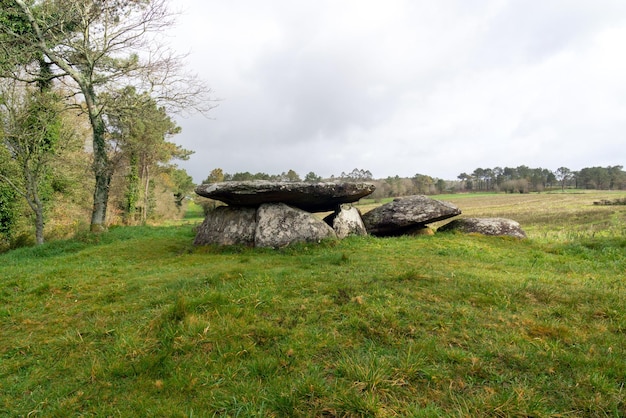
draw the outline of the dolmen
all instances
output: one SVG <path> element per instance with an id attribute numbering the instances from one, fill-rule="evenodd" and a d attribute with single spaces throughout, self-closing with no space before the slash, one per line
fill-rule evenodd
<path id="1" fill-rule="evenodd" d="M 371 183 L 345 183 L 323 182 L 316 183 L 294 182 L 245 181 L 241 182 L 225 182 L 199 185 L 195 190 L 198 195 L 226 203 L 209 212 L 198 229 L 194 245 L 239 245 L 259 247 L 281 248 L 296 242 L 318 242 L 328 239 L 342 239 L 351 235 L 372 235 L 382 237 L 435 234 L 429 225 L 461 214 L 461 210 L 451 203 L 437 200 L 421 195 L 398 198 L 363 214 L 351 204 L 369 195 L 376 189 Z M 516 221 L 498 218 L 460 218 L 440 227 L 436 231 L 456 231 L 489 235 L 506 235 L 521 238 L 527 236 Z M 320 212 L 331 212 L 324 218 L 313 215 Z"/>
<path id="2" fill-rule="evenodd" d="M 195 190 L 198 195 L 226 203 L 228 206 L 219 206 L 208 214 L 198 230 L 194 243 L 198 245 L 239 245 L 278 248 L 297 242 L 318 242 L 325 239 L 343 238 L 348 235 L 365 235 L 366 231 L 358 210 L 350 205 L 373 192 L 376 187 L 369 183 L 344 183 L 322 182 L 318 183 L 298 182 L 243 181 L 245 182 L 225 182 L 199 185 Z M 329 212 L 333 212 L 323 220 L 313 215 L 314 212 Z"/>

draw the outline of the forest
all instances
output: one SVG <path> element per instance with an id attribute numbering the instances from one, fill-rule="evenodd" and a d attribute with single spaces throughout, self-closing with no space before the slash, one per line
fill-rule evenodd
<path id="1" fill-rule="evenodd" d="M 196 76 L 185 71 L 180 56 L 169 49 L 161 34 L 174 23 L 174 13 L 170 11 L 166 0 L 142 2 L 26 2 L 19 0 L 0 0 L 0 250 L 36 243 L 41 244 L 48 238 L 63 237 L 85 227 L 94 232 L 105 231 L 110 225 L 123 224 L 131 225 L 180 215 L 182 206 L 193 188 L 192 178 L 172 161 L 188 159 L 192 152 L 170 141 L 180 130 L 172 116 L 181 112 L 207 112 L 213 106 L 209 91 Z"/>
<path id="2" fill-rule="evenodd" d="M 54 117 L 62 128 L 56 131 L 41 128 L 42 136 L 32 135 L 33 124 L 41 123 L 42 116 L 38 113 L 50 110 L 30 110 L 41 98 L 41 93 L 29 91 L 25 86 L 18 102 L 11 102 L 3 93 L 0 98 L 0 250 L 19 247 L 70 236 L 79 231 L 89 229 L 89 220 L 93 206 L 94 179 L 92 175 L 93 153 L 89 145 L 89 126 L 85 120 L 67 109 L 44 117 Z M 111 172 L 107 212 L 107 225 L 133 225 L 151 223 L 183 216 L 185 199 L 194 188 L 193 180 L 184 169 L 179 168 L 173 161 L 186 159 L 193 153 L 173 143 L 171 139 L 179 127 L 153 102 L 148 101 L 143 110 L 125 116 L 109 114 L 112 131 L 111 145 L 108 153 Z M 0 83 L 0 89 L 5 93 L 6 84 Z"/>

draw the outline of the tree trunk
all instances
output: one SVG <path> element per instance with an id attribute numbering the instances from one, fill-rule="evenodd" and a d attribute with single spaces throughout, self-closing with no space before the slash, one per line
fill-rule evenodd
<path id="1" fill-rule="evenodd" d="M 45 226 L 44 217 L 44 210 L 42 202 L 37 199 L 35 203 L 34 212 L 35 210 L 35 225 L 36 245 L 40 245 L 44 244 L 44 224 Z"/>
<path id="2" fill-rule="evenodd" d="M 22 194 L 26 200 L 29 206 L 35 215 L 35 232 L 36 244 L 40 245 L 44 243 L 44 228 L 45 226 L 43 202 L 39 198 L 37 183 L 32 179 L 32 173 L 25 171 L 25 179 L 27 184 L 25 193 Z"/>
<path id="3" fill-rule="evenodd" d="M 105 125 L 101 115 L 90 115 L 93 131 L 93 148 L 94 156 L 93 167 L 96 183 L 95 181 L 93 208 L 91 222 L 91 232 L 102 232 L 107 229 L 106 224 L 107 207 L 109 196 L 109 188 L 111 180 L 111 168 L 106 148 Z"/>
<path id="4" fill-rule="evenodd" d="M 149 198 L 150 188 L 149 190 L 150 178 L 149 168 L 146 164 L 144 167 L 144 178 L 145 182 L 144 191 L 144 210 L 142 214 L 142 225 L 145 225 L 147 222 L 148 213 L 149 209 Z"/>
<path id="5" fill-rule="evenodd" d="M 124 216 L 126 225 L 131 225 L 136 223 L 136 218 L 137 206 L 140 194 L 139 186 L 140 179 L 138 171 L 138 160 L 135 152 L 131 152 L 129 160 L 129 172 L 126 176 L 127 186 L 127 190 L 125 195 L 124 210 L 125 211 Z"/>
<path id="6" fill-rule="evenodd" d="M 102 232 L 106 230 L 106 217 L 111 177 L 108 173 L 104 173 L 96 172 L 95 178 L 96 180 L 96 184 L 94 190 L 94 201 L 91 222 L 91 232 Z"/>

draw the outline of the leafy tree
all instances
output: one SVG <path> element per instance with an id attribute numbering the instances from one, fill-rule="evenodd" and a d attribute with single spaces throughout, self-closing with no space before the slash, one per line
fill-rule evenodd
<path id="1" fill-rule="evenodd" d="M 116 170 L 119 161 L 126 161 L 128 165 L 126 192 L 123 207 L 126 214 L 127 221 L 132 221 L 136 206 L 142 197 L 140 208 L 141 221 L 145 222 L 149 214 L 151 195 L 151 182 L 156 174 L 162 169 L 168 169 L 167 164 L 173 159 L 187 160 L 192 152 L 167 140 L 181 131 L 176 124 L 167 114 L 165 108 L 159 107 L 155 100 L 146 93 L 138 94 L 133 87 L 128 87 L 114 94 L 103 96 L 116 105 L 109 107 L 106 117 L 110 130 L 111 139 L 110 144 L 114 145 L 114 151 L 109 152 L 110 158 L 111 170 Z"/>
<path id="2" fill-rule="evenodd" d="M 383 197 L 402 196 L 409 194 L 414 186 L 412 180 L 407 178 L 401 178 L 397 175 L 392 177 L 390 176 L 385 179 L 385 188 L 387 192 L 387 196 Z"/>
<path id="3" fill-rule="evenodd" d="M 532 169 L 525 165 L 520 165 L 522 166 L 519 166 L 514 169 L 516 174 L 515 178 L 518 179 L 528 179 L 531 177 L 532 173 L 531 174 Z"/>
<path id="4" fill-rule="evenodd" d="M 442 193 L 446 190 L 447 186 L 447 182 L 445 180 L 441 179 L 437 179 L 435 185 L 436 189 L 438 193 Z"/>
<path id="5" fill-rule="evenodd" d="M 53 77 L 51 69 L 51 63 L 47 61 L 39 49 L 23 41 L 23 38 L 32 38 L 34 34 L 31 26 L 26 16 L 20 12 L 13 0 L 0 0 L 0 77 L 12 79 L 18 81 L 28 81 L 38 86 L 42 92 L 51 90 Z M 41 11 L 42 6 L 32 6 Z M 58 32 L 58 27 L 54 31 Z"/>
<path id="6" fill-rule="evenodd" d="M 500 187 L 505 180 L 504 173 L 504 169 L 500 167 L 494 167 L 492 171 L 493 177 L 494 182 L 495 180 L 495 186 Z"/>
<path id="7" fill-rule="evenodd" d="M 14 232 L 14 225 L 18 216 L 18 208 L 16 202 L 18 198 L 17 194 L 14 189 L 7 184 L 3 183 L 0 183 L 0 242 L 4 241 L 9 242 Z"/>
<path id="8" fill-rule="evenodd" d="M 463 188 L 468 190 L 472 190 L 473 188 L 472 176 L 468 175 L 467 173 L 463 172 L 456 177 L 462 182 L 462 186 Z"/>
<path id="9" fill-rule="evenodd" d="M 269 180 L 280 181 L 282 175 L 270 175 L 266 173 L 262 172 L 257 172 L 257 173 L 253 175 L 253 179 L 256 180 Z"/>
<path id="10" fill-rule="evenodd" d="M 286 173 L 282 173 L 281 178 L 281 180 L 291 182 L 297 182 L 301 181 L 301 179 L 297 173 L 293 170 L 291 169 Z"/>
<path id="11" fill-rule="evenodd" d="M 63 107 L 57 94 L 47 91 L 37 91 L 17 83 L 4 83 L 0 99 L 0 110 L 3 135 L 0 145 L 5 147 L 19 174 L 15 178 L 0 173 L 0 181 L 10 185 L 16 193 L 25 199 L 34 215 L 36 244 L 44 244 L 44 206 L 51 192 L 50 185 L 50 164 L 71 138 L 71 133 L 64 125 L 61 118 Z"/>
<path id="12" fill-rule="evenodd" d="M 43 127 L 40 122 L 45 122 L 45 111 L 42 107 L 46 94 L 51 92 L 51 77 L 49 64 L 40 52 L 7 35 L 7 31 L 25 36 L 31 35 L 30 26 L 26 18 L 16 13 L 11 0 L 0 0 L 0 78 L 2 78 L 2 90 L 0 94 L 0 123 L 2 131 L 0 138 L 0 152 L 5 151 L 0 172 L 0 225 L 0 232 L 10 239 L 17 214 L 17 205 L 15 200 L 21 197 L 26 199 L 35 216 L 37 243 L 43 243 L 43 200 L 40 192 L 43 185 L 44 172 L 50 168 L 45 153 L 53 153 L 54 137 L 54 126 Z M 35 89 L 28 88 L 21 80 L 27 77 L 32 78 L 32 83 L 39 88 L 41 94 L 38 98 Z M 28 130 L 35 131 L 41 127 L 45 130 L 39 135 Z M 11 75 L 12 83 L 4 79 L 7 74 Z M 49 147 L 42 146 L 47 138 Z M 14 165 L 14 171 L 9 170 L 10 165 Z"/>
<path id="13" fill-rule="evenodd" d="M 416 174 L 412 179 L 415 188 L 416 194 L 429 194 L 431 191 L 431 189 L 434 185 L 434 179 L 429 176 L 421 174 Z"/>
<path id="14" fill-rule="evenodd" d="M 484 172 L 485 172 L 483 168 L 477 168 L 472 172 L 471 176 L 474 184 L 478 185 L 478 190 L 483 190 L 484 188 Z"/>
<path id="15" fill-rule="evenodd" d="M 157 36 L 173 24 L 172 14 L 166 9 L 167 0 L 119 1 L 94 1 L 90 0 L 50 1 L 1 0 L 3 7 L 2 18 L 5 24 L 0 26 L 0 38 L 3 51 L 9 45 L 18 45 L 32 55 L 39 54 L 41 67 L 36 76 L 29 74 L 26 81 L 41 80 L 41 74 L 48 72 L 48 79 L 63 78 L 67 87 L 73 89 L 74 94 L 81 99 L 79 104 L 88 116 L 92 130 L 93 170 L 95 181 L 91 226 L 94 231 L 105 229 L 109 190 L 114 168 L 109 154 L 110 146 L 106 117 L 110 103 L 103 99 L 106 94 L 130 83 L 139 91 L 146 92 L 156 99 L 178 108 L 194 108 L 207 111 L 212 107 L 202 100 L 209 91 L 194 78 L 181 72 L 181 59 L 165 49 Z M 17 78 L 9 71 L 20 63 L 20 58 L 3 54 L 2 76 Z"/>
<path id="16" fill-rule="evenodd" d="M 566 183 L 573 177 L 573 173 L 572 172 L 569 168 L 565 167 L 560 167 L 554 172 L 556 180 L 560 183 L 562 191 L 564 191 Z"/>
<path id="17" fill-rule="evenodd" d="M 349 173 L 342 172 L 340 178 L 344 180 L 353 181 L 365 181 L 374 179 L 372 174 L 369 170 L 365 170 L 356 168 Z"/>
<path id="18" fill-rule="evenodd" d="M 543 169 L 542 171 L 543 171 L 545 178 L 546 183 L 545 186 L 547 187 L 551 187 L 557 182 L 555 174 L 551 171 L 547 169 Z"/>
<path id="19" fill-rule="evenodd" d="M 216 183 L 225 181 L 225 175 L 222 169 L 220 168 L 214 168 L 210 173 L 208 177 L 203 182 L 204 184 L 211 183 Z"/>
<path id="20" fill-rule="evenodd" d="M 135 219 L 138 205 L 140 198 L 141 190 L 139 185 L 140 181 L 137 155 L 134 153 L 129 154 L 129 170 L 125 178 L 126 182 L 126 191 L 124 195 L 124 199 L 122 205 L 124 220 L 126 224 L 131 224 Z"/>
<path id="21" fill-rule="evenodd" d="M 15 231 L 14 228 L 19 215 L 19 206 L 18 204 L 19 196 L 14 188 L 8 182 L 0 180 L 0 245 L 3 241 L 9 243 Z M 0 179 L 5 178 L 15 178 L 15 173 L 10 170 L 14 168 L 10 157 L 8 151 L 5 147 L 0 146 Z M 3 134 L 0 129 L 0 142 L 3 142 Z"/>
<path id="22" fill-rule="evenodd" d="M 312 171 L 308 173 L 307 173 L 304 179 L 305 182 L 310 182 L 312 183 L 319 182 L 323 179 L 322 178 Z"/>
<path id="23" fill-rule="evenodd" d="M 609 189 L 622 189 L 626 188 L 626 172 L 623 171 L 623 166 L 619 165 L 611 166 L 607 167 L 608 175 L 609 173 L 610 180 Z"/>
<path id="24" fill-rule="evenodd" d="M 487 190 L 492 190 L 495 182 L 495 175 L 492 169 L 490 168 L 485 168 L 483 174 L 484 188 Z"/>
<path id="25" fill-rule="evenodd" d="M 527 178 L 531 185 L 532 190 L 538 191 L 542 191 L 544 189 L 547 182 L 547 173 L 551 173 L 549 171 L 541 168 L 537 168 L 533 169 L 529 169 L 529 174 Z"/>
<path id="26" fill-rule="evenodd" d="M 504 167 L 503 171 L 504 181 L 508 181 L 517 179 L 519 178 L 517 172 L 518 171 L 514 168 L 508 167 Z"/>
<path id="27" fill-rule="evenodd" d="M 578 173 L 577 179 L 578 187 L 582 187 L 588 189 L 608 189 L 610 185 L 611 178 L 608 169 L 601 167 L 597 166 L 595 167 L 588 167 L 581 169 Z"/>
<path id="28" fill-rule="evenodd" d="M 182 208 L 184 199 L 188 197 L 193 190 L 195 186 L 193 179 L 184 169 L 176 168 L 172 168 L 170 171 L 169 176 L 173 184 L 173 191 L 175 202 L 178 209 Z"/>
<path id="29" fill-rule="evenodd" d="M 618 166 L 598 167 L 587 167 L 580 170 L 576 175 L 577 187 L 601 189 L 622 189 L 626 187 L 626 173 L 622 170 L 622 166 L 616 165 Z"/>
<path id="30" fill-rule="evenodd" d="M 227 179 L 230 181 L 250 181 L 255 179 L 254 175 L 252 173 L 245 171 L 247 172 L 239 172 L 234 174 Z"/>

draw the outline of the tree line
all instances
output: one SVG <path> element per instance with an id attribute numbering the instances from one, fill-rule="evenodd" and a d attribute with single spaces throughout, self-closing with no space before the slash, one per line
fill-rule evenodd
<path id="1" fill-rule="evenodd" d="M 475 169 L 471 174 L 461 173 L 458 177 L 460 189 L 471 191 L 502 191 L 512 193 L 540 192 L 549 189 L 559 188 L 563 190 L 566 188 L 583 189 L 616 190 L 626 190 L 626 173 L 621 165 L 602 167 L 587 167 L 577 171 L 571 170 L 566 167 L 560 167 L 554 171 L 542 168 L 533 168 L 523 165 L 513 168 L 509 167 L 481 168 Z"/>
<path id="2" fill-rule="evenodd" d="M 252 180 L 317 182 L 322 181 L 367 181 L 376 185 L 376 191 L 370 196 L 375 199 L 418 194 L 431 194 L 490 191 L 514 193 L 540 192 L 546 190 L 573 188 L 574 189 L 601 189 L 626 190 L 626 174 L 622 166 L 590 167 L 575 171 L 565 167 L 561 167 L 553 171 L 542 168 L 533 168 L 524 165 L 516 167 L 477 168 L 470 174 L 462 173 L 454 180 L 447 180 L 418 173 L 411 177 L 391 176 L 376 180 L 370 170 L 356 168 L 349 172 L 343 172 L 339 175 L 324 178 L 311 171 L 302 178 L 292 169 L 282 173 L 273 175 L 261 172 L 253 174 L 249 172 L 226 173 L 220 168 L 213 169 L 203 183 L 212 183 L 226 181 L 248 181 Z"/>
<path id="3" fill-rule="evenodd" d="M 370 171 L 356 168 L 347 173 L 343 172 L 338 176 L 331 175 L 329 178 L 324 179 L 312 171 L 308 173 L 302 178 L 297 172 L 292 169 L 280 174 L 269 174 L 262 172 L 253 173 L 247 172 L 237 172 L 232 174 L 226 173 L 220 168 L 215 168 L 209 174 L 207 178 L 202 181 L 203 184 L 214 183 L 228 181 L 252 181 L 256 180 L 271 181 L 302 182 L 300 181 L 309 182 L 332 181 L 338 180 L 345 181 L 368 181 L 373 180 L 373 176 Z"/>
<path id="4" fill-rule="evenodd" d="M 191 153 L 170 141 L 180 130 L 171 117 L 171 113 L 182 110 L 208 111 L 212 106 L 207 89 L 192 75 L 184 73 L 180 58 L 166 47 L 160 36 L 173 22 L 173 14 L 167 9 L 167 0 L 150 0 L 134 2 L 80 0 L 74 1 L 44 0 L 0 0 L 0 248 L 8 246 L 32 226 L 36 243 L 44 243 L 44 226 L 70 214 L 83 218 L 85 210 L 90 212 L 90 229 L 95 232 L 106 230 L 108 223 L 119 221 L 129 224 L 146 221 L 157 213 L 160 196 L 167 196 L 170 204 L 179 207 L 193 185 L 191 177 L 170 162 L 175 159 L 187 159 Z"/>

